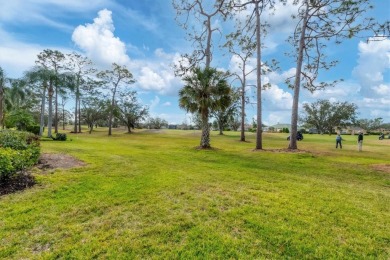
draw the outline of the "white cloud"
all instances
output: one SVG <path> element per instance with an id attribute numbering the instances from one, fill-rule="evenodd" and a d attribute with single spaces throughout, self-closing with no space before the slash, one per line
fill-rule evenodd
<path id="1" fill-rule="evenodd" d="M 35 60 L 37 59 L 37 55 L 44 49 L 55 49 L 65 53 L 72 52 L 68 49 L 51 46 L 44 46 L 36 44 L 32 44 L 21 42 L 15 39 L 11 35 L 4 31 L 0 29 L 0 39 L 3 39 L 0 42 L 0 63 L 2 67 L 5 71 L 8 77 L 15 78 L 21 77 L 25 71 L 29 70 L 33 66 L 35 65 Z"/>
<path id="2" fill-rule="evenodd" d="M 153 100 L 150 101 L 149 109 L 152 114 L 154 114 L 154 109 L 158 106 L 160 102 L 160 98 L 157 96 L 155 96 Z"/>
<path id="3" fill-rule="evenodd" d="M 126 45 L 119 38 L 114 36 L 115 29 L 113 23 L 112 16 L 112 12 L 106 9 L 104 9 L 98 12 L 98 17 L 94 19 L 94 24 L 79 25 L 73 32 L 72 39 L 82 50 L 86 52 L 87 56 L 100 65 L 109 65 L 114 62 L 123 65 L 129 63 L 130 59 L 126 53 Z"/>
<path id="4" fill-rule="evenodd" d="M 265 125 L 270 126 L 277 124 L 290 124 L 291 120 L 291 112 L 289 111 L 275 111 L 277 112 L 272 112 L 268 114 L 266 114 L 264 119 L 263 122 Z"/>
<path id="5" fill-rule="evenodd" d="M 165 83 L 162 77 L 151 69 L 152 68 L 147 67 L 143 67 L 140 72 L 140 73 L 139 77 L 137 81 L 141 88 L 143 89 L 150 90 L 154 90 L 161 91 L 165 85 Z"/>
<path id="6" fill-rule="evenodd" d="M 182 85 L 181 79 L 176 77 L 172 68 L 172 64 L 176 61 L 179 54 L 175 53 L 176 54 L 165 53 L 162 49 L 158 49 L 153 53 L 156 55 L 149 60 L 146 59 L 142 60 L 133 60 L 130 65 L 131 68 L 137 80 L 136 85 L 140 89 L 148 91 L 156 91 L 160 94 L 167 95 L 177 95 L 179 89 Z"/>
<path id="7" fill-rule="evenodd" d="M 272 83 L 270 88 L 263 91 L 263 95 L 265 104 L 268 110 L 291 110 L 292 106 L 292 102 L 293 98 L 291 93 L 287 92 L 276 85 Z"/>
<path id="8" fill-rule="evenodd" d="M 163 106 L 171 106 L 172 105 L 171 102 L 167 102 L 163 103 Z"/>
<path id="9" fill-rule="evenodd" d="M 381 84 L 378 86 L 373 87 L 373 91 L 374 90 L 376 94 L 383 96 L 390 97 L 390 85 L 382 84 Z"/>
<path id="10" fill-rule="evenodd" d="M 359 42 L 359 54 L 358 65 L 354 68 L 353 73 L 358 80 L 361 86 L 361 92 L 364 96 L 371 97 L 375 97 L 384 96 L 390 99 L 390 93 L 389 89 L 390 81 L 390 39 L 376 41 L 376 40 L 372 38 L 367 42 Z"/>
<path id="11" fill-rule="evenodd" d="M 70 25 L 56 21 L 60 17 L 69 16 L 69 13 L 79 13 L 88 12 L 104 6 L 109 6 L 115 3 L 111 0 L 97 0 L 91 1 L 69 0 L 31 0 L 27 1 L 23 0 L 14 0 L 10 1 L 6 0 L 1 2 L 0 15 L 0 21 L 10 23 L 23 23 L 45 25 L 69 31 L 73 28 Z"/>

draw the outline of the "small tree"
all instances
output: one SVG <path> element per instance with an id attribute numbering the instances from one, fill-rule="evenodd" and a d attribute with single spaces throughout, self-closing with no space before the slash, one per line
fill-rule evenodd
<path id="1" fill-rule="evenodd" d="M 106 84 L 111 85 L 110 90 L 112 95 L 111 98 L 111 104 L 109 116 L 109 128 L 108 135 L 112 135 L 113 114 L 114 114 L 116 94 L 119 88 L 123 85 L 127 86 L 127 85 L 135 83 L 132 73 L 124 66 L 119 65 L 115 63 L 112 64 L 112 69 L 100 72 L 96 75 Z"/>
<path id="2" fill-rule="evenodd" d="M 159 117 L 150 117 L 147 121 L 146 125 L 151 129 L 160 129 L 165 126 L 166 128 L 168 125 L 168 121 Z"/>
<path id="3" fill-rule="evenodd" d="M 239 103 L 240 95 L 237 91 L 236 93 L 230 86 L 230 88 L 229 92 L 222 93 L 222 96 L 220 96 L 216 97 L 218 103 L 219 102 L 223 102 L 212 114 L 213 116 L 216 120 L 218 124 L 219 134 L 223 136 L 223 130 L 230 124 L 239 113 Z"/>
<path id="4" fill-rule="evenodd" d="M 200 116 L 202 124 L 202 134 L 200 144 L 200 148 L 210 148 L 210 139 L 209 118 L 212 113 L 226 104 L 224 100 L 220 100 L 216 98 L 226 95 L 230 92 L 230 88 L 226 81 L 226 75 L 214 68 L 195 68 L 190 76 L 185 76 L 183 79 L 186 85 L 179 91 L 179 106 L 189 112 L 197 114 Z"/>
<path id="5" fill-rule="evenodd" d="M 383 119 L 381 118 L 377 118 L 373 119 L 361 119 L 357 120 L 356 125 L 368 131 L 378 130 L 381 126 L 383 122 Z"/>
<path id="6" fill-rule="evenodd" d="M 133 129 L 143 120 L 145 120 L 149 112 L 147 107 L 139 103 L 136 97 L 136 91 L 129 91 L 131 92 L 120 93 L 118 102 L 117 103 L 117 111 L 116 116 L 120 121 L 123 124 L 127 127 L 129 133 L 131 133 L 131 129 Z"/>

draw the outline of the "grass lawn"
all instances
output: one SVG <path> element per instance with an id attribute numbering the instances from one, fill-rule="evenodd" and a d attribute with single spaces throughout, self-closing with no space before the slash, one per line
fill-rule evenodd
<path id="1" fill-rule="evenodd" d="M 264 151 L 254 151 L 254 134 L 247 133 L 248 143 L 239 142 L 239 133 L 227 131 L 223 137 L 212 132 L 211 143 L 215 150 L 196 150 L 201 135 L 196 131 L 165 130 L 158 132 L 140 130 L 133 134 L 125 134 L 124 130 L 118 130 L 109 138 L 106 129 L 99 129 L 91 134 L 68 134 L 67 142 L 41 141 L 43 153 L 62 153 L 71 155 L 87 163 L 85 167 L 55 170 L 51 173 L 34 172 L 39 184 L 25 191 L 0 197 L 0 258 L 13 259 L 89 259 L 93 258 L 114 259 L 227 259 L 231 258 L 252 259 L 303 259 L 390 259 L 390 139 L 379 141 L 376 136 L 365 136 L 362 153 L 357 151 L 356 136 L 344 136 L 343 150 L 335 149 L 335 136 L 305 135 L 305 139 L 297 144 L 303 153 L 288 153 L 270 149 L 287 148 L 286 134 L 263 134 Z"/>

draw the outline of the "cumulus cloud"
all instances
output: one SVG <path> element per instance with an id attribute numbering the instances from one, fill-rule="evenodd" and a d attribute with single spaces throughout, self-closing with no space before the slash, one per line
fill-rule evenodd
<path id="1" fill-rule="evenodd" d="M 163 106 L 171 106 L 172 105 L 171 102 L 167 102 L 163 103 Z"/>
<path id="2" fill-rule="evenodd" d="M 269 110 L 291 110 L 292 106 L 292 102 L 293 98 L 291 93 L 287 92 L 278 86 L 272 83 L 270 88 L 263 91 L 263 94 L 265 105 Z"/>
<path id="3" fill-rule="evenodd" d="M 353 74 L 358 80 L 361 86 L 361 91 L 364 96 L 373 97 L 384 96 L 390 99 L 390 93 L 389 89 L 390 83 L 390 39 L 376 41 L 376 40 L 372 38 L 367 42 L 360 42 L 358 47 L 359 49 L 359 54 L 358 65 L 353 69 Z"/>
<path id="4" fill-rule="evenodd" d="M 172 54 L 164 52 L 163 49 L 156 49 L 152 58 L 148 60 L 148 59 L 132 61 L 130 65 L 137 79 L 136 86 L 142 90 L 151 91 L 155 91 L 160 94 L 167 95 L 177 95 L 179 89 L 182 85 L 182 82 L 180 78 L 175 77 L 174 72 L 172 68 L 172 64 L 175 63 L 180 55 L 177 53 Z"/>
<path id="5" fill-rule="evenodd" d="M 130 59 L 126 53 L 126 45 L 119 38 L 114 36 L 114 32 L 115 30 L 112 18 L 112 12 L 106 9 L 104 9 L 98 12 L 98 16 L 92 24 L 81 25 L 76 28 L 73 33 L 72 38 L 76 45 L 82 49 L 92 60 L 101 65 L 107 66 L 114 62 L 123 65 L 129 63 Z"/>
<path id="6" fill-rule="evenodd" d="M 155 96 L 153 100 L 150 101 L 150 103 L 149 108 L 151 113 L 153 114 L 153 113 L 155 109 L 159 104 L 160 102 L 160 98 L 157 96 Z"/>

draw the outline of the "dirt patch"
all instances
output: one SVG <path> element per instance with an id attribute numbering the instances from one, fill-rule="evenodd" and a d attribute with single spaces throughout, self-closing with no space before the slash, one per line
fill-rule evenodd
<path id="1" fill-rule="evenodd" d="M 35 180 L 33 176 L 28 173 L 19 173 L 4 181 L 0 182 L 0 196 L 3 195 L 16 192 L 31 187 L 35 184 Z"/>
<path id="2" fill-rule="evenodd" d="M 390 164 L 379 164 L 371 166 L 376 170 L 388 173 L 390 173 Z"/>
<path id="3" fill-rule="evenodd" d="M 81 167 L 86 165 L 87 164 L 69 155 L 63 154 L 41 154 L 39 161 L 38 160 L 37 168 L 44 170 L 56 169 L 60 168 L 63 169 L 67 169 L 77 167 Z"/>
<path id="4" fill-rule="evenodd" d="M 251 151 L 258 152 L 266 152 L 283 153 L 311 153 L 308 151 L 296 149 L 254 149 Z"/>
<path id="5" fill-rule="evenodd" d="M 87 164 L 69 155 L 63 154 L 41 154 L 40 158 L 36 167 L 44 172 L 50 171 L 56 169 L 68 169 L 76 167 L 81 167 Z M 3 195 L 20 191 L 33 186 L 36 182 L 34 176 L 28 171 L 24 172 L 21 172 L 14 175 L 10 178 L 1 182 L 0 183 L 0 196 Z"/>

